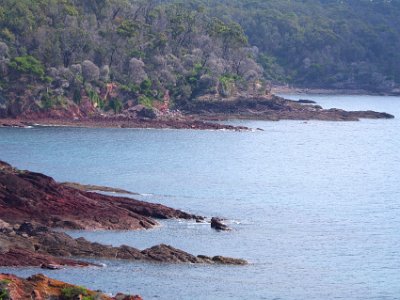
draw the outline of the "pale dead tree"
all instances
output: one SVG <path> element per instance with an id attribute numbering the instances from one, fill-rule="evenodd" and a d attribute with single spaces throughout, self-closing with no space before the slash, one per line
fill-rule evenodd
<path id="1" fill-rule="evenodd" d="M 100 79 L 105 82 L 109 81 L 110 77 L 110 69 L 108 65 L 103 66 L 100 70 Z"/>
<path id="2" fill-rule="evenodd" d="M 237 70 L 237 75 L 241 76 L 242 77 L 246 80 L 253 80 L 261 78 L 263 74 L 263 70 L 261 66 L 254 61 L 254 60 L 250 58 L 247 58 L 243 59 L 240 65 Z"/>
<path id="3" fill-rule="evenodd" d="M 215 77 L 218 77 L 224 74 L 225 73 L 227 73 L 227 67 L 228 63 L 223 58 L 219 57 L 214 54 L 211 54 L 210 57 L 205 65 L 205 66 L 210 73 Z"/>
<path id="4" fill-rule="evenodd" d="M 82 75 L 82 66 L 79 64 L 75 64 L 71 65 L 70 69 L 75 76 L 79 76 Z"/>
<path id="5" fill-rule="evenodd" d="M 0 41 L 0 59 L 4 59 L 4 58 L 8 57 L 9 49 L 9 48 L 6 43 Z"/>
<path id="6" fill-rule="evenodd" d="M 130 81 L 131 81 L 136 84 L 141 84 L 144 80 L 148 78 L 148 77 L 145 71 L 145 66 L 144 62 L 138 59 L 134 58 L 132 58 L 129 62 L 129 75 Z"/>
<path id="7" fill-rule="evenodd" d="M 83 77 L 86 82 L 90 82 L 98 80 L 100 75 L 100 71 L 98 67 L 92 62 L 88 60 L 85 60 L 82 64 L 82 73 Z"/>

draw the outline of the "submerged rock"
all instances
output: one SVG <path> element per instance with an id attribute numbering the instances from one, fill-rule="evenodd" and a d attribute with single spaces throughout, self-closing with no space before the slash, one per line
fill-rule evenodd
<path id="1" fill-rule="evenodd" d="M 305 104 L 315 104 L 316 102 L 312 100 L 302 99 L 301 99 L 297 101 L 298 103 Z"/>

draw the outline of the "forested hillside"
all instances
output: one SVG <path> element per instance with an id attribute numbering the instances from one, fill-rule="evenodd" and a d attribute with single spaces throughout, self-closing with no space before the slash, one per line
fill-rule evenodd
<path id="1" fill-rule="evenodd" d="M 363 88 L 374 91 L 390 92 L 400 84 L 400 1 L 357 0 L 351 1 L 327 0 L 194 0 L 188 1 L 166 0 L 162 1 L 150 0 L 0 0 L 0 115 L 9 116 L 58 108 L 89 114 L 100 110 L 117 112 L 138 104 L 159 109 L 178 108 L 189 110 L 193 101 L 200 99 L 219 99 L 246 96 L 264 95 L 268 90 L 268 82 L 299 85 L 308 87 Z"/>
<path id="2" fill-rule="evenodd" d="M 102 0 L 79 1 L 69 0 L 2 0 L 0 10 L 0 52 L 1 88 L 0 101 L 3 105 L 3 114 L 15 115 L 28 111 L 37 111 L 57 107 L 69 107 L 74 104 L 89 111 L 97 108 L 119 112 L 123 107 L 141 104 L 147 107 L 162 106 L 185 108 L 194 99 L 204 95 L 227 97 L 256 88 L 265 94 L 265 85 L 262 80 L 262 68 L 255 62 L 256 54 L 248 45 L 247 39 L 241 27 L 236 23 L 211 17 L 203 6 L 194 4 L 158 3 L 154 1 Z"/>
<path id="3" fill-rule="evenodd" d="M 240 23 L 248 36 L 250 44 L 257 46 L 260 52 L 259 61 L 264 67 L 266 77 L 271 80 L 312 87 L 351 88 L 362 88 L 378 91 L 387 91 L 400 83 L 400 1 L 381 0 L 224 0 L 211 0 L 206 2 L 213 6 L 212 13 L 227 19 L 232 19 Z"/>

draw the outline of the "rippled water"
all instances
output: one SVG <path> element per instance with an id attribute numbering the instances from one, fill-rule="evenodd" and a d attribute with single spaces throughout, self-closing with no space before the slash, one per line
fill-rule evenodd
<path id="1" fill-rule="evenodd" d="M 50 128 L 16 129 L 0 129 L 0 158 L 18 167 L 46 173 L 61 181 L 70 181 L 119 187 L 141 193 L 141 199 L 161 203 L 205 216 L 220 216 L 228 218 L 234 231 L 225 233 L 214 232 L 208 226 L 191 222 L 166 221 L 162 227 L 144 232 L 74 232 L 73 236 L 84 236 L 89 239 L 115 245 L 125 244 L 143 248 L 164 242 L 195 254 L 234 256 L 247 259 L 252 264 L 242 267 L 146 264 L 120 261 L 104 261 L 106 268 L 70 269 L 47 271 L 36 269 L 0 269 L 25 276 L 42 271 L 52 277 L 112 293 L 120 291 L 142 294 L 145 299 L 394 299 L 400 299 L 400 120 L 389 120 L 364 120 L 357 122 L 282 121 L 278 122 L 246 121 L 231 121 L 236 124 L 265 129 L 265 132 L 257 132 Z M 345 96 L 301 96 L 301 98 L 313 99 L 325 107 L 337 107 L 356 110 L 369 109 L 388 112 L 400 117 L 400 97 Z"/>

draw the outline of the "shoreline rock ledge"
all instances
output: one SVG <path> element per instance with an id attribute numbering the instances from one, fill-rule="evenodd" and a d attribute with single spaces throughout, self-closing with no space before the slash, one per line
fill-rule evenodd
<path id="1" fill-rule="evenodd" d="M 132 260 L 138 260 L 146 262 L 174 263 L 213 264 L 242 265 L 248 264 L 245 260 L 219 256 L 210 257 L 203 255 L 196 256 L 168 245 L 161 244 L 147 249 L 141 250 L 125 245 L 115 247 L 91 242 L 81 238 L 76 239 L 63 232 L 52 229 L 109 230 L 128 230 L 152 228 L 158 224 L 155 219 L 169 219 L 176 218 L 185 219 L 204 220 L 204 218 L 158 204 L 149 203 L 128 198 L 104 195 L 92 192 L 87 192 L 55 182 L 52 178 L 39 173 L 17 170 L 7 163 L 0 161 L 0 266 L 15 267 L 26 267 L 30 266 L 57 269 L 63 266 L 84 267 L 92 264 L 76 258 L 98 258 Z"/>
<path id="2" fill-rule="evenodd" d="M 8 223 L 36 222 L 48 227 L 77 230 L 126 230 L 149 229 L 158 225 L 157 219 L 186 219 L 203 220 L 203 217 L 194 215 L 159 204 L 150 203 L 125 197 L 115 197 L 92 192 L 83 191 L 57 182 L 52 178 L 39 173 L 19 170 L 0 160 L 0 218 Z"/>
<path id="3" fill-rule="evenodd" d="M 41 274 L 32 276 L 26 279 L 23 279 L 13 275 L 5 274 L 0 274 L 0 299 L 9 300 L 36 299 L 52 299 L 56 300 L 75 299 L 88 299 L 111 300 L 143 300 L 139 295 L 133 296 L 118 293 L 114 298 L 101 292 L 89 290 L 85 288 L 49 278 Z"/>

